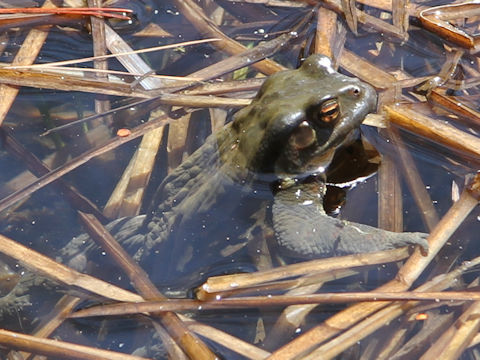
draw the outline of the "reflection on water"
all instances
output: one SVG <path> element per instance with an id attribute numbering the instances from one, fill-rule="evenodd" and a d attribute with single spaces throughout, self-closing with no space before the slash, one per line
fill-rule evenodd
<path id="1" fill-rule="evenodd" d="M 392 230 L 431 232 L 431 222 L 442 217 L 453 204 L 452 188 L 463 189 L 466 175 L 477 172 L 479 162 L 474 150 L 464 150 L 478 138 L 477 95 L 478 60 L 476 55 L 466 52 L 459 55 L 441 39 L 420 28 L 411 28 L 408 39 L 401 40 L 376 28 L 360 25 L 357 35 L 346 29 L 344 53 L 338 51 L 340 71 L 371 83 L 379 94 L 379 108 L 401 101 L 401 111 L 412 111 L 468 134 L 458 140 L 429 137 L 427 125 L 419 134 L 410 127 L 393 133 L 368 126 L 362 128 L 363 136 L 384 156 L 377 176 L 377 152 L 369 145 L 348 147 L 334 159 L 327 181 L 332 186 L 327 195 L 326 211 L 341 219 L 377 226 L 378 221 Z M 182 206 L 182 217 L 196 219 L 187 223 L 178 217 L 166 229 L 157 229 L 158 234 L 181 226 L 182 233 L 168 253 L 140 235 L 148 232 L 141 218 L 126 221 L 128 234 L 139 235 L 122 244 L 136 260 L 142 259 L 143 253 L 154 254 L 140 264 L 164 295 L 171 297 L 193 297 L 198 286 L 211 276 L 236 273 L 248 273 L 282 265 L 285 259 L 267 256 L 265 246 L 275 241 L 273 230 L 262 226 L 261 221 L 271 222 L 272 193 L 269 183 L 245 196 L 243 183 L 225 185 L 222 173 L 211 163 L 207 167 L 194 169 L 210 180 L 202 203 L 205 207 L 221 201 L 223 213 L 203 212 L 205 219 L 194 218 L 205 209 Z M 46 130 L 95 113 L 95 100 L 109 100 L 112 108 L 128 104 L 125 97 L 92 94 L 88 92 L 22 87 L 4 120 L 0 158 L 0 194 L 2 198 L 34 181 L 25 163 L 14 157 L 5 140 L 8 133 L 52 170 L 114 137 L 118 128 L 131 128 L 176 109 L 165 105 L 150 109 L 143 105 L 114 113 L 104 120 L 97 119 L 45 136 L 39 136 Z M 62 255 L 68 265 L 135 292 L 131 281 L 103 249 L 83 253 L 84 231 L 64 189 L 52 183 L 0 213 L 0 233 L 54 259 Z M 100 303 L 98 296 L 87 297 L 76 289 L 51 283 L 36 273 L 26 272 L 17 260 L 3 255 L 0 259 L 0 312 L 3 328 L 28 334 L 51 312 L 59 298 L 66 293 L 84 298 L 77 306 L 83 308 Z M 341 302 L 296 312 L 310 313 L 304 319 L 281 323 L 282 307 L 187 312 L 183 314 L 272 352 L 346 307 Z M 66 320 L 52 335 L 68 341 L 141 356 L 162 358 L 167 353 L 151 322 L 143 315 L 105 319 L 100 317 Z M 250 47 L 289 31 L 306 13 L 304 4 L 286 3 L 281 7 L 274 5 L 222 1 L 201 7 L 228 35 Z M 182 161 L 196 162 L 189 155 L 204 141 L 209 132 L 230 119 L 233 111 L 220 109 L 184 115 L 161 134 L 153 174 L 131 180 L 129 187 L 149 180 L 139 212 L 147 213 L 159 183 Z M 109 23 L 133 48 L 138 49 L 205 37 L 172 1 L 119 1 L 113 6 L 134 8 L 136 16 L 132 23 L 113 21 Z M 101 210 L 104 206 L 141 141 L 134 140 L 90 161 L 62 177 Z M 302 278 L 305 286 L 292 291 L 335 292 L 372 290 L 395 277 L 399 265 L 392 263 L 335 272 Z M 87 20 L 74 18 L 51 27 L 36 62 L 43 63 L 92 56 L 92 39 Z M 209 43 L 141 55 L 143 60 L 158 74 L 187 75 L 225 58 L 225 53 L 217 50 Z M 420 280 L 424 282 L 478 256 L 478 247 L 474 242 L 479 216 L 476 208 L 455 233 Z M 418 351 L 400 347 L 396 356 L 419 357 L 435 339 L 425 340 L 419 336 L 437 329 L 427 321 L 414 323 L 405 314 L 394 326 L 386 325 L 342 354 L 359 359 L 366 347 L 375 355 L 386 349 L 370 340 L 392 338 L 399 323 L 407 334 L 403 343 L 419 341 Z M 289 68 L 297 68 L 298 60 L 322 45 L 317 31 L 327 27 L 315 17 L 306 29 L 287 47 L 282 48 L 271 58 Z M 8 28 L 2 40 L 1 63 L 11 63 L 31 27 Z M 460 315 L 461 307 L 442 304 L 420 309 L 447 327 Z M 244 358 L 231 348 L 205 336 L 206 344 L 225 359 Z M 249 290 L 248 295 L 284 294 L 286 285 L 267 283 Z M 222 76 L 223 81 L 250 79 L 258 73 L 252 66 L 248 70 Z M 458 279 L 453 289 L 463 289 L 476 282 L 477 272 L 471 271 Z M 416 172 L 428 197 L 420 200 L 413 186 L 411 172 Z M 399 138 L 413 161 L 404 167 L 395 136 Z M 179 177 L 174 186 L 183 190 L 206 186 L 201 183 L 187 183 Z M 80 253 L 72 257 L 65 247 L 75 235 Z M 373 6 L 363 9 L 376 18 L 388 13 Z M 235 96 L 242 98 L 253 97 L 253 89 L 241 89 Z M 117 60 L 109 59 L 109 69 L 125 71 Z M 435 85 L 421 86 L 431 76 L 440 76 Z M 134 192 L 130 187 L 122 197 L 128 204 Z M 11 291 L 20 280 L 26 285 L 17 294 Z M 164 186 L 165 198 L 170 202 L 169 187 Z M 172 204 L 166 204 L 163 211 L 170 212 Z M 341 47 L 341 35 L 333 46 Z M 222 243 L 221 252 L 214 246 Z M 93 66 L 88 62 L 77 66 Z"/>

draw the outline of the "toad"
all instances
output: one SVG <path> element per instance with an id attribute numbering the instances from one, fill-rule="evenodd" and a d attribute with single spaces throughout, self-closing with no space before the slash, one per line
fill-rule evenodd
<path id="1" fill-rule="evenodd" d="M 268 78 L 250 105 L 237 112 L 233 121 L 217 133 L 210 136 L 202 146 L 164 180 L 158 189 L 146 216 L 119 220 L 112 225 L 112 231 L 142 265 L 154 274 L 157 283 L 174 283 L 181 274 L 198 274 L 208 268 L 221 269 L 233 266 L 236 270 L 249 263 L 246 246 L 254 235 L 263 228 L 273 228 L 274 240 L 273 245 L 280 254 L 299 259 L 378 251 L 417 244 L 427 249 L 426 233 L 395 233 L 360 224 L 344 221 L 328 216 L 323 209 L 323 200 L 326 190 L 326 171 L 337 149 L 348 144 L 354 139 L 365 116 L 376 109 L 377 96 L 373 88 L 358 79 L 346 76 L 335 71 L 329 58 L 321 55 L 311 55 L 299 69 L 279 72 Z M 87 258 L 84 245 L 85 237 L 80 237 L 62 251 L 62 259 L 69 258 L 69 264 L 81 269 Z"/>

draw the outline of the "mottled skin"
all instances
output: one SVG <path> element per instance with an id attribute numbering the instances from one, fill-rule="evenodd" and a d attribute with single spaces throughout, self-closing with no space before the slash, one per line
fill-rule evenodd
<path id="1" fill-rule="evenodd" d="M 244 249 L 256 227 L 274 227 L 277 251 L 298 258 L 310 258 L 352 253 L 377 251 L 414 244 L 426 245 L 424 233 L 394 233 L 360 224 L 350 223 L 327 216 L 323 209 L 323 197 L 325 193 L 325 172 L 336 149 L 350 142 L 367 114 L 376 108 L 376 94 L 372 87 L 356 79 L 338 73 L 332 68 L 330 59 L 316 54 L 308 58 L 299 69 L 280 72 L 268 78 L 251 104 L 238 112 L 231 124 L 207 139 L 206 143 L 165 179 L 158 189 L 149 211 L 139 231 L 137 218 L 125 222 L 131 229 L 118 233 L 127 240 L 122 241 L 140 263 L 153 270 L 157 282 L 175 282 L 179 275 L 196 273 L 205 269 L 226 266 L 239 266 L 246 257 Z M 266 209 L 264 219 L 259 217 L 258 209 Z M 86 253 L 75 250 L 78 258 Z"/>

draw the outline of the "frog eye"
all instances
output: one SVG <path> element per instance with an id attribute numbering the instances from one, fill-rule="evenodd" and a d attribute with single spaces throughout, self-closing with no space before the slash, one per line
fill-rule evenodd
<path id="1" fill-rule="evenodd" d="M 337 118 L 339 114 L 339 105 L 337 99 L 329 99 L 324 102 L 321 106 L 320 111 L 321 120 L 326 123 L 329 123 L 337 119 Z"/>
<path id="2" fill-rule="evenodd" d="M 291 137 L 291 141 L 298 151 L 306 148 L 312 145 L 316 140 L 316 135 L 314 130 L 311 126 L 307 121 L 303 121 L 294 131 Z"/>

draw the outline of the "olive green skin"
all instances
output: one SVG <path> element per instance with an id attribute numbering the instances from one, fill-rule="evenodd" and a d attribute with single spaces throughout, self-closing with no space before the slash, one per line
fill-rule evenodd
<path id="1" fill-rule="evenodd" d="M 271 76 L 267 79 L 251 104 L 238 112 L 232 125 L 225 128 L 218 140 L 226 145 L 220 147 L 223 162 L 246 169 L 255 173 L 273 173 L 279 177 L 294 177 L 325 170 L 335 149 L 351 140 L 353 133 L 357 130 L 367 114 L 375 110 L 377 99 L 377 95 L 371 86 L 357 79 L 340 74 L 333 69 L 329 58 L 319 55 L 311 55 L 299 69 L 279 72 Z M 315 129 L 317 142 L 301 154 L 289 151 L 288 142 L 292 134 L 305 119 Z M 339 119 L 333 124 L 327 125 L 315 118 L 321 104 L 330 99 L 336 99 L 340 109 Z"/>
<path id="2" fill-rule="evenodd" d="M 412 244 L 420 244 L 426 248 L 425 234 L 411 233 L 391 233 L 361 224 L 351 224 L 327 216 L 322 208 L 325 191 L 325 173 L 336 149 L 350 142 L 367 114 L 375 110 L 377 97 L 373 88 L 357 79 L 335 72 L 328 57 L 312 54 L 299 69 L 279 72 L 268 78 L 250 105 L 237 112 L 232 123 L 209 137 L 203 145 L 164 180 L 158 189 L 146 216 L 120 220 L 112 226 L 112 230 L 127 249 L 151 274 L 157 283 L 170 284 L 177 282 L 179 277 L 191 274 L 195 278 L 217 273 L 237 271 L 252 264 L 250 255 L 260 248 L 259 242 L 273 232 L 275 241 L 269 241 L 270 250 L 280 254 L 300 258 L 312 258 L 381 250 Z M 70 259 L 69 263 L 78 267 L 86 261 L 85 251 L 80 251 L 78 245 L 65 248 L 61 257 Z M 334 101 L 338 106 L 338 116 L 334 121 L 326 122 L 321 119 L 322 105 Z M 308 146 L 298 146 L 300 127 L 307 132 Z M 86 239 L 77 238 L 77 244 L 82 243 Z"/>

